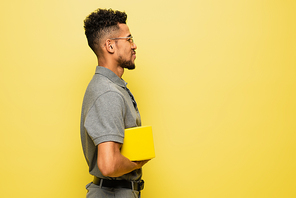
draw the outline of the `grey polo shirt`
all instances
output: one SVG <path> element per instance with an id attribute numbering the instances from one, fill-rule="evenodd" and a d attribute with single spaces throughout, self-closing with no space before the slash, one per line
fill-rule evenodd
<path id="1" fill-rule="evenodd" d="M 134 105 L 132 98 L 129 94 L 129 91 L 126 86 L 127 83 L 110 70 L 103 67 L 97 66 L 95 74 L 89 84 L 85 93 L 82 107 L 81 122 L 81 138 L 84 155 L 89 166 L 89 173 L 100 178 L 107 178 L 102 175 L 97 165 L 97 145 L 104 142 L 109 141 L 123 143 L 124 135 L 124 129 L 139 126 L 141 126 L 141 121 L 139 111 Z M 141 178 L 142 172 L 140 169 L 117 178 L 111 178 L 115 179 L 137 180 Z"/>

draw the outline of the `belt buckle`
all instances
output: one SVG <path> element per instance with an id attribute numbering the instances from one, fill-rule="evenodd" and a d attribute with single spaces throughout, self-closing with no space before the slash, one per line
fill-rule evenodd
<path id="1" fill-rule="evenodd" d="M 139 180 L 141 181 L 136 181 L 134 182 L 134 186 L 135 190 L 140 191 L 144 189 L 144 180 Z"/>

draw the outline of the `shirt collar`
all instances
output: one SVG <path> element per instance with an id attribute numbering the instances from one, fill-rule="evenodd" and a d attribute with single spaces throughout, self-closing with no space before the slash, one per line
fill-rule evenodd
<path id="1" fill-rule="evenodd" d="M 99 74 L 100 74 L 106 77 L 114 83 L 124 88 L 125 88 L 127 84 L 124 80 L 120 78 L 113 72 L 107 68 L 101 66 L 97 66 L 96 68 L 96 72 L 94 73 Z"/>

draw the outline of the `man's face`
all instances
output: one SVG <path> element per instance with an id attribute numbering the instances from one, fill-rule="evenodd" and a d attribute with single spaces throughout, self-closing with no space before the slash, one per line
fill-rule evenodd
<path id="1" fill-rule="evenodd" d="M 123 39 L 118 39 L 117 42 L 116 46 L 117 46 L 118 63 L 122 68 L 126 68 L 130 70 L 135 69 L 135 64 L 134 62 L 136 58 L 136 54 L 135 49 L 136 51 L 137 47 L 135 43 L 133 43 L 133 40 L 129 38 L 125 38 Z M 132 35 L 131 34 L 127 25 L 125 24 L 119 24 L 120 29 L 120 33 L 119 37 L 129 37 Z"/>

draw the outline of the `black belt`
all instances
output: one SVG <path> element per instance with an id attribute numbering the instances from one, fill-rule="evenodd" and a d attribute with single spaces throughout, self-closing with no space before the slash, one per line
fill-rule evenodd
<path id="1" fill-rule="evenodd" d="M 140 191 L 144 189 L 144 182 L 143 180 L 137 181 L 118 180 L 113 180 L 103 179 L 96 177 L 94 177 L 93 183 L 102 187 L 115 188 L 124 188 L 131 189 L 136 191 Z"/>

